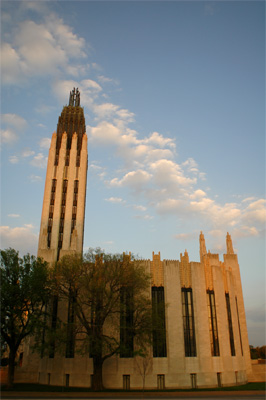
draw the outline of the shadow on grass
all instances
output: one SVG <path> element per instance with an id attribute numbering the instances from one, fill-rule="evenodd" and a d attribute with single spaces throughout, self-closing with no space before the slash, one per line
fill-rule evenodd
<path id="1" fill-rule="evenodd" d="M 93 392 L 90 388 L 78 387 L 68 387 L 45 385 L 41 384 L 19 383 L 15 383 L 12 389 L 7 389 L 6 385 L 1 385 L 1 391 L 24 392 Z M 230 387 L 214 388 L 188 389 L 170 389 L 160 390 L 160 392 L 190 392 L 211 391 L 240 391 L 266 390 L 266 382 L 252 382 L 244 385 Z M 113 392 L 111 393 L 120 392 L 126 392 L 125 390 L 113 389 L 106 389 L 102 392 Z M 158 390 L 146 390 L 145 388 L 144 392 L 159 392 Z M 143 390 L 135 390 L 133 389 L 129 392 L 143 392 Z"/>

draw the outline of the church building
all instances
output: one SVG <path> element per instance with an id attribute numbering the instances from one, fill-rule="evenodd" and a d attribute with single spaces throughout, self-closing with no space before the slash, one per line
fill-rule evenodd
<path id="1" fill-rule="evenodd" d="M 161 309 L 164 333 L 158 342 L 154 336 L 150 362 L 146 377 L 145 389 L 207 388 L 211 387 L 232 386 L 246 383 L 251 372 L 250 354 L 240 271 L 237 256 L 234 252 L 231 236 L 227 232 L 226 241 L 226 253 L 221 261 L 218 254 L 207 252 L 204 236 L 202 231 L 199 236 L 200 262 L 190 261 L 187 251 L 180 254 L 179 260 L 161 260 L 160 253 L 152 255 L 152 259 L 141 261 L 151 276 L 151 285 L 150 292 L 153 308 L 159 303 L 164 305 Z M 57 130 L 52 137 L 48 160 L 39 238 L 38 255 L 51 264 L 64 255 L 83 251 L 83 242 L 87 171 L 87 139 L 83 109 L 80 105 L 80 91 L 74 88 L 70 94 L 69 105 L 64 107 L 58 121 Z M 52 351 L 49 356 L 26 357 L 18 379 L 45 384 L 68 386 L 90 387 L 93 370 L 92 358 L 71 351 L 64 356 Z M 142 378 L 136 357 L 121 357 L 117 355 L 105 361 L 103 368 L 103 383 L 106 388 L 121 389 L 142 389 Z M 55 297 L 52 301 L 52 324 L 56 325 L 57 316 L 60 308 Z"/>

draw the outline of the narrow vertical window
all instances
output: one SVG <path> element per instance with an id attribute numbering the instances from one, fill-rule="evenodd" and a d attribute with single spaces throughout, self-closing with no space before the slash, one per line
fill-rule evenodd
<path id="1" fill-rule="evenodd" d="M 196 389 L 197 387 L 197 375 L 195 373 L 191 373 L 193 374 L 190 374 L 191 378 L 191 385 L 192 389 Z"/>
<path id="2" fill-rule="evenodd" d="M 123 375 L 123 389 L 126 390 L 130 390 L 130 375 Z"/>
<path id="3" fill-rule="evenodd" d="M 195 329 L 194 316 L 193 303 L 192 288 L 182 288 L 182 302 L 183 324 L 184 333 L 185 355 L 187 357 L 196 357 L 196 344 Z"/>
<path id="4" fill-rule="evenodd" d="M 222 387 L 222 377 L 220 372 L 218 372 L 217 375 L 217 384 L 219 388 Z"/>
<path id="5" fill-rule="evenodd" d="M 153 330 L 153 357 L 167 357 L 166 342 L 166 337 L 165 314 L 165 308 L 164 291 L 164 287 L 152 287 L 152 308 Z"/>
<path id="6" fill-rule="evenodd" d="M 51 341 L 50 346 L 49 358 L 54 358 L 55 350 L 55 332 L 57 323 L 57 319 L 58 301 L 58 297 L 56 296 L 54 296 L 52 302 L 52 318 L 51 323 L 52 333 L 54 336 Z"/>
<path id="7" fill-rule="evenodd" d="M 53 221 L 53 216 L 54 208 L 55 196 L 57 180 L 56 179 L 52 179 L 52 183 L 50 199 L 49 211 L 49 215 L 47 231 L 47 247 L 50 248 L 51 244 L 51 237 Z"/>
<path id="8" fill-rule="evenodd" d="M 65 387 L 69 387 L 70 378 L 70 374 L 65 374 Z"/>
<path id="9" fill-rule="evenodd" d="M 243 350 L 242 341 L 241 330 L 239 317 L 238 306 L 237 297 L 235 297 L 236 304 L 237 316 L 238 321 L 239 333 L 240 341 L 241 351 L 242 357 L 243 355 Z"/>
<path id="10" fill-rule="evenodd" d="M 78 193 L 79 181 L 75 179 L 74 184 L 73 202 L 72 210 L 72 214 L 71 229 L 71 234 L 72 234 L 76 226 L 77 210 Z"/>
<path id="11" fill-rule="evenodd" d="M 163 374 L 158 374 L 157 377 L 157 389 L 160 390 L 164 390 L 165 388 L 165 375 Z"/>
<path id="12" fill-rule="evenodd" d="M 228 320 L 229 338 L 230 342 L 231 354 L 233 356 L 235 356 L 235 350 L 234 339 L 232 321 L 232 317 L 231 313 L 230 300 L 229 293 L 226 293 L 225 296 L 226 300 L 227 314 Z"/>
<path id="13" fill-rule="evenodd" d="M 120 292 L 120 305 L 121 309 L 120 316 L 120 347 L 121 345 L 120 356 L 122 358 L 126 358 L 133 357 L 133 316 L 133 293 L 132 288 L 128 287 L 121 287 Z"/>
<path id="14" fill-rule="evenodd" d="M 60 218 L 59 227 L 58 248 L 58 256 L 59 258 L 59 253 L 63 243 L 64 222 L 65 216 L 65 210 L 67 194 L 68 180 L 64 178 L 63 183 L 62 193 L 61 206 Z"/>
<path id="15" fill-rule="evenodd" d="M 209 329 L 210 333 L 211 351 L 212 356 L 218 356 L 220 355 L 219 348 L 218 331 L 217 322 L 216 312 L 215 301 L 214 291 L 207 290 L 207 295 L 208 312 L 209 320 Z"/>
<path id="16" fill-rule="evenodd" d="M 68 312 L 68 316 L 67 335 L 66 354 L 66 358 L 72 358 L 74 357 L 75 337 L 74 329 L 75 311 L 74 309 L 75 305 L 75 296 L 71 292 L 69 296 Z"/>

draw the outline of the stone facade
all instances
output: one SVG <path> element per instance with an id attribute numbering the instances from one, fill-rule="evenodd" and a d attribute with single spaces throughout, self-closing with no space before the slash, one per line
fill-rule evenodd
<path id="1" fill-rule="evenodd" d="M 227 251 L 221 262 L 218 255 L 207 252 L 203 233 L 201 231 L 199 240 L 200 254 L 200 262 L 191 262 L 187 251 L 180 255 L 180 260 L 161 260 L 160 253 L 152 255 L 152 260 L 142 260 L 144 267 L 151 275 L 151 293 L 157 290 L 164 300 L 166 346 L 163 355 L 150 350 L 150 356 L 146 363 L 147 369 L 145 387 L 154 389 L 228 386 L 246 383 L 251 373 L 251 366 L 246 321 L 239 266 L 230 235 L 226 237 Z M 57 133 L 53 134 L 48 160 L 39 242 L 38 255 L 51 263 L 59 259 L 62 255 L 74 252 L 82 253 L 85 207 L 87 164 L 87 141 L 83 111 L 80 106 L 79 92 L 74 89 L 70 95 L 69 106 L 64 107 L 58 124 Z M 35 381 L 43 384 L 90 387 L 93 364 L 91 358 L 76 354 L 72 357 L 65 358 L 56 354 L 51 358 L 26 357 L 24 366 L 17 378 L 24 376 L 23 380 Z M 105 361 L 103 369 L 103 382 L 106 388 L 142 388 L 142 379 L 140 371 L 143 361 L 138 358 L 122 358 L 115 356 Z M 66 314 L 66 306 L 60 302 L 56 307 L 61 316 Z"/>
<path id="2" fill-rule="evenodd" d="M 150 364 L 146 378 L 146 388 L 156 388 L 160 386 L 167 388 L 189 388 L 193 386 L 206 387 L 228 386 L 246 383 L 251 375 L 251 365 L 244 307 L 237 255 L 228 250 L 224 257 L 224 262 L 220 261 L 218 255 L 209 252 L 201 255 L 202 262 L 190 262 L 187 251 L 178 260 L 160 260 L 160 254 L 153 254 L 153 260 L 144 260 L 143 264 L 152 276 L 152 285 L 158 287 L 164 287 L 165 299 L 165 308 L 166 342 L 167 348 L 166 357 L 150 357 Z M 39 382 L 65 385 L 67 380 L 70 386 L 90 386 L 90 377 L 93 372 L 92 358 L 77 355 L 72 360 L 57 356 L 53 359 L 45 358 L 41 360 L 39 368 Z M 139 370 L 139 358 L 120 358 L 116 356 L 105 362 L 103 370 L 103 380 L 106 388 L 123 388 L 126 378 L 132 388 L 142 388 L 142 380 Z M 186 356 L 186 350 L 184 320 L 184 312 L 182 308 L 182 289 L 188 289 L 193 294 L 194 328 L 196 346 L 196 352 L 194 356 Z M 212 355 L 211 341 L 210 317 L 208 313 L 208 292 L 213 293 L 215 297 L 215 305 L 217 321 L 217 334 L 219 349 L 219 355 Z M 231 316 L 229 323 L 226 295 L 229 299 Z M 230 323 L 232 336 L 233 343 L 230 342 Z M 227 240 L 232 240 L 228 233 Z M 201 241 L 203 236 L 201 232 Z"/>

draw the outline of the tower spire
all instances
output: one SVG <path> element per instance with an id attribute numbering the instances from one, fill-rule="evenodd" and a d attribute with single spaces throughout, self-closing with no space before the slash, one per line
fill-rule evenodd
<path id="1" fill-rule="evenodd" d="M 70 91 L 69 102 L 69 106 L 73 106 L 78 107 L 80 106 L 80 93 L 78 87 L 76 90 L 75 86 L 71 92 Z"/>
<path id="2" fill-rule="evenodd" d="M 201 230 L 199 238 L 200 248 L 200 260 L 202 261 L 203 258 L 207 253 L 205 241 L 204 235 Z"/>
<path id="3" fill-rule="evenodd" d="M 233 246 L 231 237 L 229 233 L 227 232 L 226 240 L 227 254 L 234 254 Z"/>

